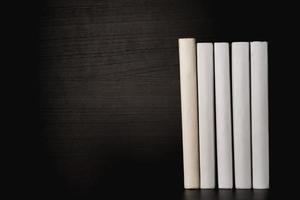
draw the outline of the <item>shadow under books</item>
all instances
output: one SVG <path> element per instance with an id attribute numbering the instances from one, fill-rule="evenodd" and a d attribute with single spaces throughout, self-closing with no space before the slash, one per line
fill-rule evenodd
<path id="1" fill-rule="evenodd" d="M 183 200 L 197 200 L 201 199 L 208 200 L 234 200 L 232 199 L 241 200 L 246 200 L 250 199 L 255 200 L 264 200 L 268 199 L 269 194 L 269 190 L 185 190 L 183 194 Z"/>

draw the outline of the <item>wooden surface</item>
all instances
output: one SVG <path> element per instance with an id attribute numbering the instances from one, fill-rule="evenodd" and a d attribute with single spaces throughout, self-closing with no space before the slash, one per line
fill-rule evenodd
<path id="1" fill-rule="evenodd" d="M 199 194 L 183 194 L 180 103 L 178 53 L 177 38 L 182 37 L 196 37 L 198 41 L 268 40 L 270 44 L 270 86 L 270 109 L 271 131 L 282 130 L 283 126 L 278 124 L 280 118 L 272 108 L 280 105 L 278 90 L 283 91 L 277 78 L 281 61 L 276 60 L 281 53 L 276 43 L 277 36 L 269 34 L 276 29 L 264 12 L 269 5 L 255 2 L 246 2 L 219 3 L 215 1 L 129 0 L 104 1 L 86 0 L 61 1 L 40 1 L 33 4 L 36 8 L 32 8 L 33 14 L 29 20 L 34 20 L 33 29 L 27 29 L 26 21 L 19 26 L 29 32 L 31 44 L 35 53 L 31 60 L 36 68 L 30 68 L 34 75 L 32 79 L 35 100 L 33 104 L 34 108 L 29 108 L 34 115 L 32 140 L 29 144 L 30 151 L 23 158 L 22 164 L 26 170 L 23 188 L 28 184 L 29 192 L 44 196 L 91 196 L 107 194 L 110 198 L 125 195 L 135 198 L 134 194 L 143 194 L 143 199 L 154 199 L 159 193 L 163 197 L 179 199 L 198 199 Z M 274 155 L 280 151 L 276 146 L 281 137 L 271 132 L 271 162 L 275 162 Z M 254 9 L 256 16 L 250 15 Z"/>

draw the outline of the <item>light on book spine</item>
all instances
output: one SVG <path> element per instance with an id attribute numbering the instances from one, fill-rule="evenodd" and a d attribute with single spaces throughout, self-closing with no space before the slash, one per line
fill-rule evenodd
<path id="1" fill-rule="evenodd" d="M 267 42 L 251 42 L 251 91 L 252 125 L 252 164 L 253 188 L 262 189 L 269 188 L 269 141 L 268 136 L 269 132 L 268 121 L 268 57 Z"/>
<path id="2" fill-rule="evenodd" d="M 196 63 L 196 43 L 195 39 L 191 38 L 184 38 L 179 40 L 179 50 L 180 72 L 181 103 L 182 125 L 182 132 L 183 154 L 184 181 L 184 187 L 187 189 L 192 189 L 199 188 L 200 185 L 199 180 L 199 167 L 198 138 L 198 132 L 197 109 L 197 86 Z"/>
<path id="3" fill-rule="evenodd" d="M 200 188 L 215 188 L 215 140 L 214 133 L 215 135 L 214 124 L 214 88 L 213 55 L 213 43 L 197 43 L 197 63 L 198 85 L 198 105 L 199 127 L 199 139 L 200 173 Z"/>

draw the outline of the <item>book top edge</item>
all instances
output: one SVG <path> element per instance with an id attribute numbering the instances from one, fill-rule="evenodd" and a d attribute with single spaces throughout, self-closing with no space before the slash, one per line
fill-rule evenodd
<path id="1" fill-rule="evenodd" d="M 257 44 L 255 43 L 262 44 L 267 44 L 269 42 L 265 41 L 252 41 L 251 44 Z"/>
<path id="2" fill-rule="evenodd" d="M 233 42 L 230 44 L 249 44 L 249 42 Z"/>
<path id="3" fill-rule="evenodd" d="M 203 45 L 201 44 L 206 45 L 210 45 L 211 44 L 212 46 L 213 42 L 197 42 L 197 45 Z"/>
<path id="4" fill-rule="evenodd" d="M 229 45 L 231 43 L 227 42 L 214 42 L 214 45 Z"/>
<path id="5" fill-rule="evenodd" d="M 178 38 L 178 41 L 186 41 L 190 40 L 195 41 L 197 39 L 193 38 Z"/>

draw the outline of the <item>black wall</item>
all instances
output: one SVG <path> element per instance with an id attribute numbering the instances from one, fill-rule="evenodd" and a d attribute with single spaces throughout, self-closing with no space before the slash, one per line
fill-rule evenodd
<path id="1" fill-rule="evenodd" d="M 167 0 L 90 0 L 52 1 L 25 2 L 12 8 L 18 7 L 18 11 L 11 14 L 15 21 L 11 25 L 17 46 L 13 46 L 13 50 L 21 55 L 11 59 L 18 78 L 13 81 L 17 87 L 17 101 L 23 108 L 14 115 L 21 121 L 11 126 L 22 135 L 18 140 L 22 148 L 16 150 L 17 162 L 13 168 L 18 177 L 12 181 L 12 185 L 22 189 L 23 193 L 42 197 L 97 196 L 109 198 L 122 197 L 155 199 L 159 197 L 178 199 L 198 198 L 199 194 L 183 194 L 183 188 L 179 72 L 177 38 L 182 37 L 196 37 L 198 41 L 240 41 L 269 40 L 270 126 L 271 190 L 269 196 L 277 197 L 288 194 L 278 189 L 288 187 L 283 181 L 294 176 L 294 163 L 296 149 L 294 137 L 297 132 L 295 128 L 296 120 L 289 115 L 296 107 L 294 95 L 297 91 L 296 62 L 296 54 L 291 51 L 297 21 L 293 6 L 274 2 L 250 1 L 223 2 L 200 0 L 177 1 Z M 231 193 L 225 198 L 251 198 L 258 194 L 249 193 L 241 194 Z M 202 193 L 203 198 L 219 198 L 219 193 L 207 194 Z"/>

